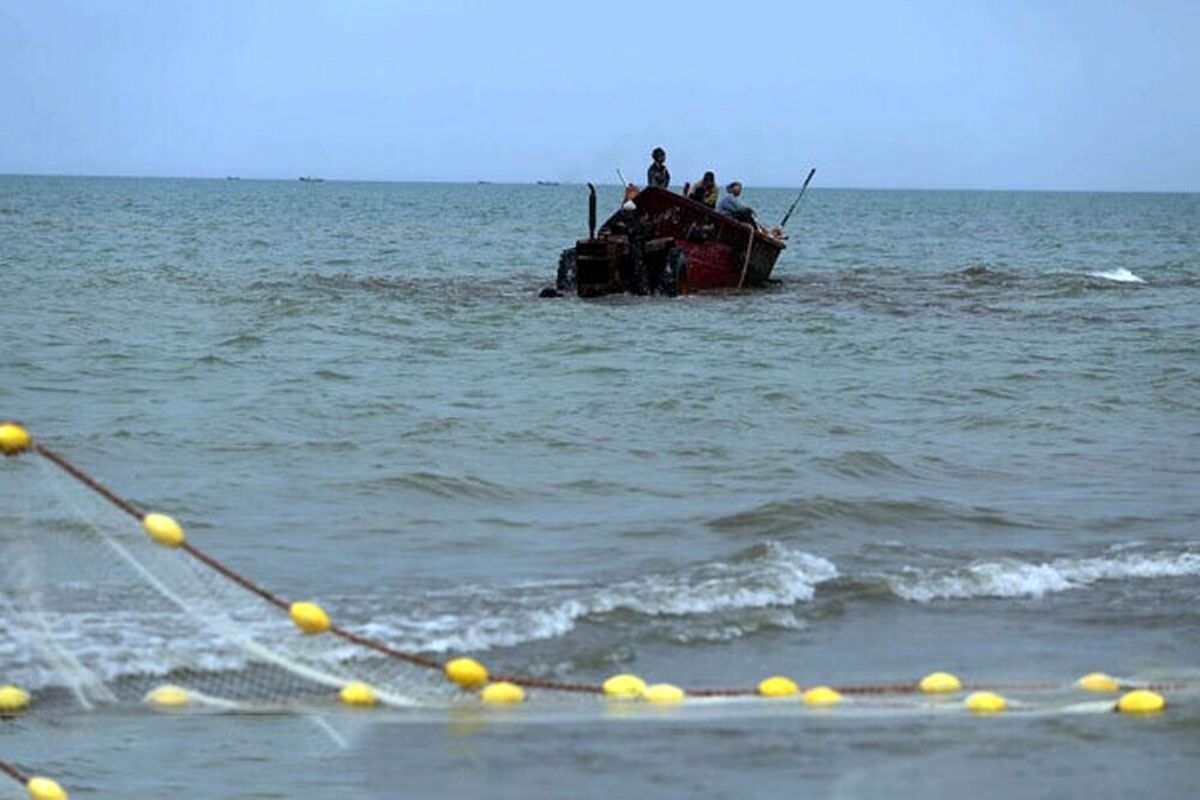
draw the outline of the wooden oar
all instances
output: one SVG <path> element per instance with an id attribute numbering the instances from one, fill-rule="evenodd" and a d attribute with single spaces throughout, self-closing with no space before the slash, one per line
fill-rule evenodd
<path id="1" fill-rule="evenodd" d="M 804 195 L 807 188 L 815 173 L 815 168 L 811 168 L 809 173 L 797 197 L 793 202 L 784 216 L 779 225 L 780 228 L 785 227 L 790 217 Z"/>

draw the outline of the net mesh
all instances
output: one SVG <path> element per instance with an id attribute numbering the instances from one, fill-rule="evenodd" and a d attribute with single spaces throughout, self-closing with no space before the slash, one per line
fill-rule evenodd
<path id="1" fill-rule="evenodd" d="M 12 680 L 54 693 L 67 693 L 87 709 L 103 703 L 139 701 L 153 688 L 167 682 L 190 690 L 189 703 L 246 711 L 317 707 L 335 702 L 338 689 L 358 680 L 371 685 L 382 702 L 398 706 L 438 702 L 450 695 L 445 682 L 434 673 L 370 651 L 332 635 L 306 635 L 293 624 L 284 610 L 227 578 L 179 548 L 164 547 L 151 540 L 137 522 L 100 497 L 86 491 L 41 459 L 23 459 L 9 474 L 21 485 L 7 496 L 27 498 L 18 514 L 8 514 L 3 530 L 4 631 Z"/>

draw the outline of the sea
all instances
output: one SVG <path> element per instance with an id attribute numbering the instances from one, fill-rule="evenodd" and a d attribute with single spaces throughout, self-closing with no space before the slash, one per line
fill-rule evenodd
<path id="1" fill-rule="evenodd" d="M 970 714 L 959 695 L 848 694 L 834 707 L 740 696 L 659 706 L 531 690 L 523 705 L 495 709 L 414 686 L 413 708 L 160 714 L 134 702 L 74 703 L 58 660 L 32 644 L 59 640 L 79 669 L 114 689 L 205 672 L 252 681 L 257 662 L 201 626 L 155 637 L 139 627 L 153 593 L 114 591 L 93 559 L 61 547 L 46 596 L 69 587 L 82 599 L 37 633 L 21 629 L 16 585 L 0 586 L 0 679 L 33 691 L 30 711 L 0 724 L 0 759 L 57 780 L 77 798 L 725 798 L 1196 797 L 1200 779 L 1200 195 L 992 191 L 878 191 L 825 188 L 820 173 L 788 225 L 789 240 L 766 289 L 664 297 L 538 298 L 553 281 L 560 252 L 586 234 L 586 186 L 0 176 L 0 413 L 128 499 L 177 516 L 192 543 L 286 598 L 315 600 L 365 634 L 436 659 L 472 655 L 493 671 L 591 683 L 624 672 L 685 687 L 754 688 L 765 676 L 787 675 L 802 687 L 909 684 L 937 669 L 1007 697 L 1003 713 Z M 85 534 L 94 510 L 87 490 L 28 454 L 0 460 L 0 544 Z M 1074 690 L 1077 677 L 1095 670 L 1165 688 L 1166 710 L 1146 717 L 1111 713 L 1115 697 Z M 766 222 L 781 218 L 798 189 L 747 186 L 743 197 Z M 619 187 L 599 187 L 601 213 L 618 205 Z M 24 797 L 21 786 L 1 776 L 0 797 Z"/>

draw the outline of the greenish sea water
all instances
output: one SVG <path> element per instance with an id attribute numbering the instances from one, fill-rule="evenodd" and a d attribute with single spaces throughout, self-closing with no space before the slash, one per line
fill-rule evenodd
<path id="1" fill-rule="evenodd" d="M 536 299 L 552 281 L 559 251 L 587 232 L 583 187 L 0 177 L 0 274 L 3 278 L 0 411 L 123 493 L 185 520 L 191 540 L 286 596 L 318 598 L 371 635 L 438 658 L 470 652 L 496 670 L 591 682 L 622 671 L 692 686 L 748 686 L 779 672 L 806 684 L 912 680 L 948 668 L 974 684 L 1063 683 L 1097 668 L 1134 680 L 1196 681 L 1200 668 L 1200 195 L 810 190 L 768 290 L 675 298 Z M 540 697 L 503 713 L 427 708 L 379 715 L 151 714 L 130 702 L 147 684 L 199 666 L 247 685 L 258 679 L 256 660 L 199 629 L 159 637 L 146 596 L 115 589 L 87 559 L 61 552 L 62 588 L 84 599 L 53 619 L 55 633 L 121 701 L 87 711 L 71 700 L 61 668 L 31 648 L 9 605 L 0 606 L 0 676 L 60 699 L 0 728 L 0 757 L 61 779 L 74 797 L 303 798 L 414 797 L 1129 797 L 1185 797 L 1200 790 L 1200 702 L 1194 688 L 1168 697 L 1168 712 L 1149 718 L 1050 711 L 1045 695 L 1030 694 L 1026 711 L 982 718 L 910 700 L 851 703 L 824 713 L 739 700 L 644 713 Z M 99 516 L 78 490 L 24 458 L 0 461 L 0 536 L 5 543 L 69 532 L 72 502 Z M 768 221 L 782 216 L 795 190 L 748 188 L 744 197 Z M 616 205 L 617 188 L 602 187 L 601 209 Z M 1056 704 L 1096 699 L 1055 692 Z"/>

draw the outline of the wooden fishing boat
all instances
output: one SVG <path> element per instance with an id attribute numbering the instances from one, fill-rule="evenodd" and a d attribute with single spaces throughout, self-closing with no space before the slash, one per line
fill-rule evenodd
<path id="1" fill-rule="evenodd" d="M 556 286 L 557 293 L 575 292 L 582 297 L 594 297 L 613 293 L 660 294 L 671 296 L 692 291 L 765 286 L 779 255 L 787 247 L 783 239 L 768 235 L 750 224 L 741 222 L 681 195 L 659 188 L 645 188 L 596 229 L 596 197 L 594 187 L 589 183 L 589 236 L 561 254 Z"/>

